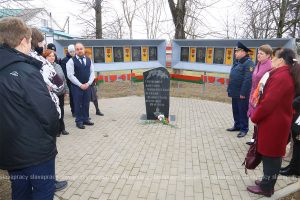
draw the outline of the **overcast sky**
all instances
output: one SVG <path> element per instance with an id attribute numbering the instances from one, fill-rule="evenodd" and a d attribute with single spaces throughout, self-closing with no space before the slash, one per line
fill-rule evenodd
<path id="1" fill-rule="evenodd" d="M 70 33 L 77 35 L 83 35 L 83 30 L 81 26 L 76 22 L 76 18 L 71 13 L 80 13 L 80 6 L 70 0 L 54 0 L 48 1 L 32 0 L 30 3 L 37 7 L 44 7 L 47 11 L 52 13 L 53 18 L 58 22 L 61 27 L 63 26 L 68 16 L 70 17 Z M 208 23 L 214 30 L 221 30 L 220 23 L 226 14 L 226 13 L 233 14 L 236 10 L 234 4 L 229 2 L 235 2 L 235 0 L 220 0 L 220 2 L 207 9 L 210 14 L 206 14 Z M 146 35 L 141 33 L 143 28 L 143 26 L 136 20 L 134 20 L 133 25 L 133 39 L 145 39 Z M 108 0 L 109 4 L 117 10 L 119 10 L 122 14 L 122 6 L 119 0 Z M 171 15 L 169 7 L 166 0 L 161 0 L 166 2 L 165 13 L 168 18 L 171 19 Z M 103 23 L 109 19 L 103 17 Z M 159 38 L 162 39 L 169 39 L 167 38 Z M 207 3 L 210 0 L 206 0 Z"/>

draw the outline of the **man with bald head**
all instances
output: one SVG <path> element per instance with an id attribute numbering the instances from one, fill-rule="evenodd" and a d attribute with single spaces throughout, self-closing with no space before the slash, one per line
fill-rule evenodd
<path id="1" fill-rule="evenodd" d="M 91 95 L 90 86 L 94 80 L 95 76 L 93 63 L 92 63 L 90 58 L 85 56 L 84 45 L 81 43 L 77 43 L 75 46 L 76 55 L 69 60 L 66 65 L 68 79 L 71 81 L 71 89 L 73 96 L 74 106 L 76 118 L 75 120 L 76 126 L 80 129 L 85 129 L 85 125 L 91 125 L 95 124 L 89 121 L 89 107 Z"/>

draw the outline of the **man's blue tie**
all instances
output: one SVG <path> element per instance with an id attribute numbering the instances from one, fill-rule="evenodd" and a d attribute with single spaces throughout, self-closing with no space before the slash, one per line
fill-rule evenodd
<path id="1" fill-rule="evenodd" d="M 85 67 L 85 62 L 84 64 L 83 58 L 80 58 L 83 66 Z"/>

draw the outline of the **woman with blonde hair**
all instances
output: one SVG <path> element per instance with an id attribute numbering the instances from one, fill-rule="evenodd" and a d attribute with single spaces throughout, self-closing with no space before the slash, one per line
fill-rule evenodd
<path id="1" fill-rule="evenodd" d="M 252 77 L 252 85 L 250 94 L 249 107 L 247 114 L 248 117 L 250 118 L 253 114 L 256 109 L 256 107 L 254 104 L 254 100 L 252 96 L 258 85 L 260 80 L 265 73 L 271 69 L 271 61 L 272 49 L 270 45 L 266 44 L 259 47 L 257 57 L 258 62 L 253 72 Z M 253 144 L 254 140 L 253 138 L 251 141 L 252 142 L 247 142 L 245 143 L 249 145 Z M 253 136 L 254 139 L 255 137 L 256 131 L 256 127 L 254 127 L 255 132 Z"/>

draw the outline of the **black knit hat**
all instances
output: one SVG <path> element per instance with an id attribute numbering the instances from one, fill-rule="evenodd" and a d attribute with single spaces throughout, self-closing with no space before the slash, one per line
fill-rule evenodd
<path id="1" fill-rule="evenodd" d="M 56 47 L 53 43 L 49 43 L 47 46 L 47 50 L 48 49 L 56 51 Z"/>

